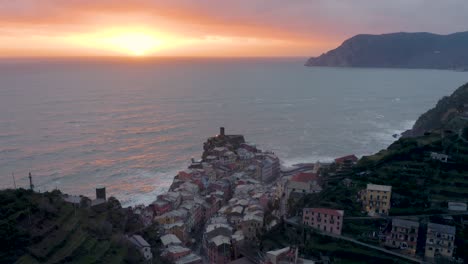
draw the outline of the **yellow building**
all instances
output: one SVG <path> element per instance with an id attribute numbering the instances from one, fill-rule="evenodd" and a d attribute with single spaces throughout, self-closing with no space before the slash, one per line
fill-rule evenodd
<path id="1" fill-rule="evenodd" d="M 388 215 L 391 205 L 390 203 L 392 186 L 381 185 L 371 184 L 367 184 L 367 188 L 361 192 L 361 197 L 363 208 L 370 216 L 377 215 Z"/>

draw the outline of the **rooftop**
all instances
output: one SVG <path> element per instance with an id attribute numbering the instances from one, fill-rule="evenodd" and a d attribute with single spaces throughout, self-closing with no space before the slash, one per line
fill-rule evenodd
<path id="1" fill-rule="evenodd" d="M 282 254 L 286 253 L 290 251 L 290 247 L 286 247 L 284 248 L 272 251 L 269 251 L 266 253 L 274 256 L 278 256 Z"/>
<path id="2" fill-rule="evenodd" d="M 165 247 L 166 246 L 173 244 L 181 244 L 181 242 L 178 237 L 172 234 L 168 234 L 160 237 L 161 241 Z"/>
<path id="3" fill-rule="evenodd" d="M 213 242 L 216 246 L 219 246 L 225 244 L 231 244 L 230 239 L 231 238 L 221 235 L 217 235 L 219 236 L 214 237 L 209 241 Z"/>
<path id="4" fill-rule="evenodd" d="M 390 192 L 392 188 L 392 186 L 381 185 L 373 184 L 369 184 L 371 183 L 367 184 L 367 190 L 371 190 L 382 191 Z"/>
<path id="5" fill-rule="evenodd" d="M 137 246 L 141 248 L 142 247 L 150 247 L 149 243 L 139 235 L 133 235 L 130 239 L 131 242 Z"/>
<path id="6" fill-rule="evenodd" d="M 185 224 L 181 221 L 176 222 L 171 224 L 167 224 L 162 227 L 165 229 L 172 229 L 174 227 L 183 227 L 184 225 Z"/>
<path id="7" fill-rule="evenodd" d="M 232 231 L 232 227 L 230 225 L 222 223 L 218 223 L 214 224 L 209 224 L 206 228 L 205 234 L 206 233 L 208 233 L 218 229 L 223 228 L 229 230 L 231 233 Z"/>
<path id="8" fill-rule="evenodd" d="M 75 204 L 79 204 L 81 200 L 81 197 L 79 196 L 70 195 L 66 195 L 66 197 L 64 194 L 63 199 L 66 203 L 67 202 Z"/>
<path id="9" fill-rule="evenodd" d="M 291 178 L 291 181 L 300 182 L 305 182 L 316 181 L 318 178 L 317 174 L 311 173 L 306 173 L 302 172 L 295 175 Z"/>
<path id="10" fill-rule="evenodd" d="M 193 253 L 190 254 L 176 261 L 175 260 L 175 264 L 184 264 L 200 262 L 202 261 L 201 257 Z"/>
<path id="11" fill-rule="evenodd" d="M 313 212 L 320 213 L 328 215 L 338 216 L 342 216 L 344 215 L 344 211 L 343 210 L 339 210 L 327 208 L 304 208 L 304 210 L 308 210 Z"/>
<path id="12" fill-rule="evenodd" d="M 249 221 L 251 220 L 259 222 L 263 222 L 263 217 L 259 216 L 255 214 L 250 213 L 248 214 L 243 217 L 243 221 Z"/>
<path id="13" fill-rule="evenodd" d="M 428 229 L 430 229 L 434 231 L 439 233 L 443 233 L 448 234 L 455 235 L 456 229 L 454 226 L 443 225 L 439 224 L 432 223 L 428 223 Z"/>
<path id="14" fill-rule="evenodd" d="M 346 161 L 358 162 L 358 158 L 353 154 L 354 155 L 349 155 L 335 159 L 335 163 L 342 163 Z"/>
<path id="15" fill-rule="evenodd" d="M 407 220 L 395 218 L 393 219 L 392 220 L 392 226 L 395 226 L 407 228 L 417 228 L 419 227 L 419 223 L 414 221 Z"/>
<path id="16" fill-rule="evenodd" d="M 167 252 L 175 254 L 184 252 L 191 251 L 191 250 L 185 247 L 178 245 L 172 245 L 167 248 Z"/>

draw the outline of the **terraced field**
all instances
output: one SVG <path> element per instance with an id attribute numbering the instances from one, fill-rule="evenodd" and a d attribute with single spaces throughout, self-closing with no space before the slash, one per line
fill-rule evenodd
<path id="1" fill-rule="evenodd" d="M 75 208 L 70 204 L 64 202 L 59 191 L 41 194 L 21 189 L 19 190 L 5 190 L 0 192 L 0 201 L 3 205 L 0 209 L 0 243 L 4 249 L 0 255 L 0 263 L 16 263 L 20 264 L 51 263 L 120 263 L 127 262 L 131 250 L 124 236 L 124 230 L 117 224 L 111 222 L 109 214 L 122 214 L 124 209 L 118 208 L 108 208 L 104 210 L 96 211 L 90 208 Z M 119 219 L 125 221 L 125 216 Z M 139 256 L 132 256 L 134 260 Z"/>
<path id="2" fill-rule="evenodd" d="M 352 177 L 363 186 L 368 182 L 393 186 L 392 208 L 400 214 L 405 210 L 409 212 L 435 210 L 446 211 L 446 202 L 451 201 L 467 202 L 468 184 L 468 143 L 461 139 L 458 134 L 443 137 L 441 132 L 434 132 L 423 137 L 402 139 L 396 142 L 387 149 L 375 155 L 363 158 L 358 164 L 357 171 L 364 171 L 369 172 L 364 176 L 358 176 Z M 445 163 L 431 159 L 430 152 L 442 153 L 450 156 L 449 161 Z"/>

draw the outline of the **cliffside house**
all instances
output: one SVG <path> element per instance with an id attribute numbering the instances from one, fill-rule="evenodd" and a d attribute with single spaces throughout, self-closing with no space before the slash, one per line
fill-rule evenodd
<path id="1" fill-rule="evenodd" d="M 367 184 L 367 187 L 361 193 L 361 197 L 363 208 L 370 216 L 379 215 L 388 215 L 389 210 L 391 206 L 391 192 L 392 186 L 381 185 L 371 184 Z"/>
<path id="2" fill-rule="evenodd" d="M 229 237 L 221 235 L 219 235 L 209 240 L 208 245 L 208 254 L 209 263 L 216 264 L 226 264 L 230 262 L 231 260 L 231 242 Z"/>
<path id="3" fill-rule="evenodd" d="M 311 227 L 318 230 L 338 235 L 341 235 L 343 222 L 344 210 L 338 210 L 326 208 L 303 208 L 303 224 Z"/>
<path id="4" fill-rule="evenodd" d="M 447 163 L 449 158 L 449 156 L 445 154 L 435 153 L 437 152 L 432 152 L 430 153 L 431 159 L 441 161 L 439 162 Z"/>
<path id="5" fill-rule="evenodd" d="M 254 213 L 249 213 L 244 216 L 241 223 L 240 223 L 242 230 L 243 233 L 246 240 L 255 241 L 257 241 L 262 233 L 263 225 L 263 216 L 260 216 Z"/>
<path id="6" fill-rule="evenodd" d="M 455 211 L 466 212 L 467 210 L 467 203 L 461 202 L 448 202 L 448 210 L 451 211 Z"/>
<path id="7" fill-rule="evenodd" d="M 151 247 L 148 242 L 139 235 L 134 235 L 130 237 L 129 240 L 140 252 L 142 254 L 146 261 L 151 261 L 152 257 Z"/>
<path id="8" fill-rule="evenodd" d="M 293 176 L 286 184 L 285 193 L 286 191 L 286 198 L 289 199 L 291 193 L 306 194 L 313 193 L 319 193 L 322 189 L 319 183 L 319 178 L 317 174 L 311 173 L 306 173 L 302 172 Z"/>
<path id="9" fill-rule="evenodd" d="M 454 244 L 456 232 L 456 228 L 453 226 L 444 225 L 432 223 L 428 223 L 426 239 L 425 257 L 430 258 L 440 257 L 451 258 L 455 247 Z"/>
<path id="10" fill-rule="evenodd" d="M 404 250 L 406 254 L 415 255 L 417 247 L 418 236 L 419 224 L 418 222 L 401 219 L 396 218 L 392 219 L 390 232 L 386 233 L 385 245 L 389 247 L 396 248 Z"/>
<path id="11" fill-rule="evenodd" d="M 165 235 L 160 237 L 160 239 L 164 247 L 165 248 L 169 248 L 169 246 L 174 245 L 181 245 L 182 243 L 180 239 L 176 236 L 172 234 L 167 234 Z"/>
<path id="12" fill-rule="evenodd" d="M 174 262 L 190 254 L 191 252 L 191 250 L 190 249 L 180 245 L 172 245 L 167 248 L 166 248 L 162 254 L 165 257 L 171 261 Z"/>

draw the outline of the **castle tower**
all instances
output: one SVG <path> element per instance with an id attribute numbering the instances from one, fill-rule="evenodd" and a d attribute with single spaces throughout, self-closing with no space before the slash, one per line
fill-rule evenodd
<path id="1" fill-rule="evenodd" d="M 104 187 L 98 187 L 100 188 L 96 188 L 96 199 L 101 199 L 106 200 L 106 188 Z"/>

